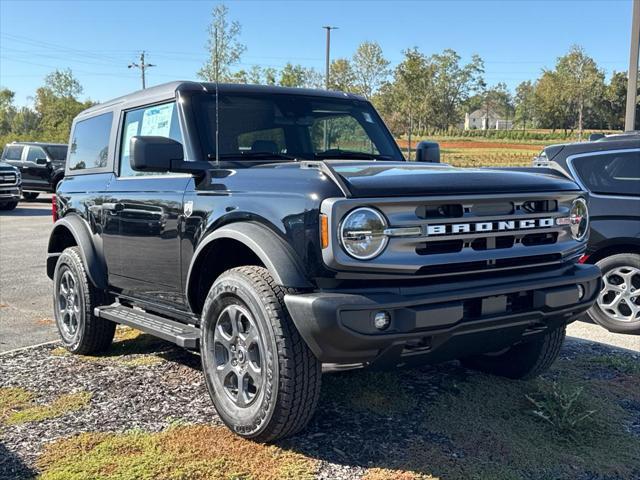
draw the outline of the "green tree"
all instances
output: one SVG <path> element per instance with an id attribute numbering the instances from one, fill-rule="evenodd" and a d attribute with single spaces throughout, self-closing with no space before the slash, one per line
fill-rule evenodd
<path id="1" fill-rule="evenodd" d="M 16 109 L 14 105 L 15 92 L 5 88 L 0 89 L 0 135 L 5 135 L 10 133 L 13 120 L 16 114 Z"/>
<path id="2" fill-rule="evenodd" d="M 212 20 L 209 26 L 208 31 L 209 37 L 207 43 L 207 47 L 209 54 L 209 59 L 198 72 L 198 76 L 206 81 L 229 81 L 234 79 L 231 73 L 231 67 L 239 62 L 242 55 L 246 49 L 246 46 L 238 41 L 241 31 L 241 25 L 236 21 L 229 21 L 228 16 L 228 7 L 223 4 L 214 7 L 212 14 Z"/>
<path id="3" fill-rule="evenodd" d="M 282 69 L 280 72 L 278 84 L 281 86 L 290 87 L 319 88 L 322 84 L 322 78 L 321 74 L 312 68 L 306 68 L 301 65 L 288 62 Z"/>
<path id="4" fill-rule="evenodd" d="M 23 138 L 33 137 L 39 135 L 40 119 L 37 113 L 30 108 L 25 106 L 18 109 L 13 119 L 11 126 L 11 133 L 12 133 Z"/>
<path id="5" fill-rule="evenodd" d="M 332 61 L 330 67 L 329 89 L 334 90 L 348 92 L 356 92 L 356 76 L 352 66 L 348 59 L 340 58 Z"/>
<path id="6" fill-rule="evenodd" d="M 605 113 L 607 126 L 609 129 L 620 130 L 624 129 L 626 106 L 626 102 L 628 77 L 626 72 L 616 72 L 614 71 L 608 85 L 607 84 L 603 105 L 603 110 Z M 638 90 L 638 102 L 636 106 L 636 118 L 640 119 L 640 84 Z"/>
<path id="7" fill-rule="evenodd" d="M 72 70 L 68 68 L 61 70 L 56 70 L 45 77 L 45 87 L 49 89 L 55 96 L 65 98 L 76 98 L 83 93 L 83 88 L 77 79 L 73 75 Z"/>
<path id="8" fill-rule="evenodd" d="M 532 123 L 535 106 L 535 88 L 531 81 L 523 81 L 516 87 L 515 104 L 515 123 L 521 125 L 524 132 L 526 129 L 528 124 Z"/>
<path id="9" fill-rule="evenodd" d="M 353 56 L 352 63 L 352 69 L 354 74 L 356 87 L 365 98 L 370 99 L 384 81 L 389 74 L 388 68 L 390 63 L 384 56 L 380 45 L 376 42 L 365 41 L 359 45 Z"/>

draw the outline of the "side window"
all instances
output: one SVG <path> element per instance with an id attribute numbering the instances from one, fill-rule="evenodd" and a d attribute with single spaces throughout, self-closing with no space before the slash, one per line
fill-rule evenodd
<path id="1" fill-rule="evenodd" d="M 312 126 L 310 130 L 314 153 L 319 153 L 330 150 L 343 150 L 375 154 L 380 153 L 371 141 L 369 136 L 363 127 L 356 118 L 347 114 L 317 119 Z M 365 116 L 365 121 L 372 123 L 373 121 L 367 112 Z"/>
<path id="2" fill-rule="evenodd" d="M 120 146 L 120 177 L 145 176 L 152 175 L 155 173 L 134 171 L 131 166 L 130 161 L 130 141 L 133 136 L 163 136 L 174 140 L 183 143 L 179 122 L 177 109 L 175 107 L 175 102 L 164 104 L 151 106 L 125 112 L 122 134 L 122 140 Z"/>
<path id="3" fill-rule="evenodd" d="M 26 161 L 35 163 L 37 159 L 46 159 L 46 155 L 44 151 L 41 147 L 38 147 L 30 146 L 29 149 L 27 156 Z"/>
<path id="4" fill-rule="evenodd" d="M 580 179 L 592 193 L 600 194 L 640 196 L 640 151 L 599 154 L 576 158 L 573 164 Z"/>
<path id="5" fill-rule="evenodd" d="M 3 159 L 5 160 L 20 161 L 24 146 L 6 146 L 3 155 Z"/>
<path id="6" fill-rule="evenodd" d="M 113 113 L 106 113 L 76 123 L 72 136 L 69 155 L 69 169 L 73 171 L 79 171 L 87 169 L 107 167 L 109 148 L 109 141 L 113 116 Z"/>

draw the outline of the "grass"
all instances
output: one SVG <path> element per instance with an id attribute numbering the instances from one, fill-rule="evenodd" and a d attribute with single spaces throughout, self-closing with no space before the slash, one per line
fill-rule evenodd
<path id="1" fill-rule="evenodd" d="M 18 388 L 0 388 L 0 423 L 7 425 L 17 425 L 32 422 L 36 422 L 59 417 L 68 413 L 80 410 L 88 405 L 91 399 L 91 393 L 86 391 L 64 394 L 58 397 L 50 403 L 46 404 L 39 404 L 35 403 L 36 395 L 26 389 Z"/>
<path id="2" fill-rule="evenodd" d="M 502 149 L 496 148 L 445 148 L 441 150 L 441 159 L 442 163 L 448 163 L 455 166 L 462 167 L 480 167 L 503 166 L 530 166 L 535 152 L 511 148 L 506 148 Z"/>
<path id="3" fill-rule="evenodd" d="M 259 444 L 239 438 L 223 427 L 205 426 L 177 426 L 158 433 L 149 433 L 134 431 L 121 434 L 85 433 L 48 445 L 37 463 L 42 472 L 41 480 L 78 480 L 107 478 L 120 480 L 149 479 L 275 479 L 314 479 L 317 462 L 300 454 L 279 447 Z"/>

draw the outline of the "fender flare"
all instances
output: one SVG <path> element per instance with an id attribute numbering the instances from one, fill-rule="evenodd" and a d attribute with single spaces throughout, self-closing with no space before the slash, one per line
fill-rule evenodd
<path id="1" fill-rule="evenodd" d="M 197 263 L 201 253 L 213 242 L 222 239 L 232 239 L 243 244 L 255 253 L 268 270 L 278 285 L 294 288 L 304 289 L 313 288 L 306 275 L 305 271 L 292 247 L 270 229 L 258 223 L 252 222 L 237 222 L 220 227 L 209 234 L 200 242 L 193 255 L 186 279 L 185 292 L 188 297 L 192 280 L 193 268 Z"/>
<path id="2" fill-rule="evenodd" d="M 49 237 L 47 263 L 47 274 L 52 280 L 57 260 L 64 248 L 60 248 L 59 244 L 56 240 L 56 237 L 66 230 L 74 239 L 76 244 L 79 248 L 89 278 L 95 287 L 105 290 L 108 286 L 108 277 L 106 263 L 102 254 L 98 249 L 95 242 L 97 237 L 91 234 L 90 229 L 85 220 L 77 215 L 69 215 L 56 221 L 53 229 Z"/>

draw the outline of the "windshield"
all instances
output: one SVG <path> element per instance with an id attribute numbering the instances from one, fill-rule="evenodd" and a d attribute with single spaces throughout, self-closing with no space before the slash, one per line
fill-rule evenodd
<path id="1" fill-rule="evenodd" d="M 65 160 L 67 155 L 67 146 L 48 146 L 44 148 L 46 149 L 46 150 L 53 160 Z"/>
<path id="2" fill-rule="evenodd" d="M 242 159 L 263 161 L 295 159 L 302 160 L 346 158 L 350 159 L 405 160 L 377 114 L 368 102 L 350 99 L 337 99 L 288 94 L 224 93 L 219 93 L 219 155 L 221 159 L 230 160 Z M 197 127 L 204 151 L 210 159 L 215 159 L 216 147 L 216 111 L 214 94 L 199 94 L 192 97 Z"/>

